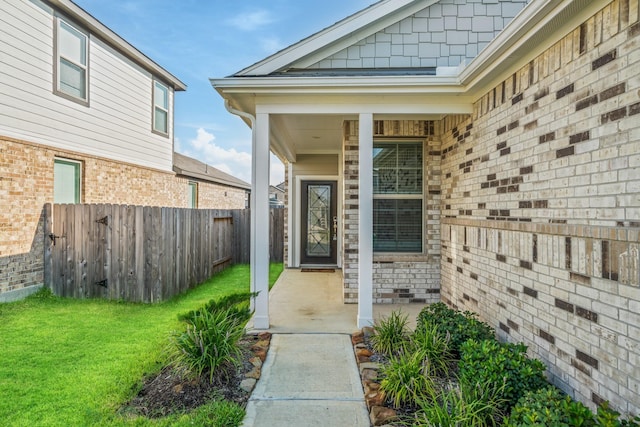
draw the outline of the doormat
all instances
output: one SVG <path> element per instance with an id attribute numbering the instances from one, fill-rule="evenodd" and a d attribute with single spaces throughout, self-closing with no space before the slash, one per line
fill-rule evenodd
<path id="1" fill-rule="evenodd" d="M 301 272 L 322 272 L 331 273 L 335 272 L 335 269 L 331 268 L 303 268 L 302 267 Z"/>

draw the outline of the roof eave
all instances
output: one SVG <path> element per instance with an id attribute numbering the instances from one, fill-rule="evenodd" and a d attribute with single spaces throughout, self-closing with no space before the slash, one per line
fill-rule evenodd
<path id="1" fill-rule="evenodd" d="M 457 76 L 386 76 L 382 77 L 370 76 L 350 76 L 346 77 L 230 77 L 218 79 L 210 79 L 211 84 L 223 97 L 230 93 L 267 93 L 271 94 L 280 93 L 341 93 L 358 92 L 364 94 L 390 90 L 400 94 L 403 90 L 415 92 L 428 91 L 433 94 L 434 88 L 442 88 L 442 92 L 449 91 L 453 93 L 458 93 L 463 89 Z"/>
<path id="2" fill-rule="evenodd" d="M 238 188 L 246 190 L 251 190 L 251 186 L 247 183 L 248 184 L 242 184 L 238 182 L 223 179 L 219 178 L 215 178 L 208 175 L 183 169 L 175 165 L 173 167 L 173 171 L 178 175 L 201 180 L 231 187 Z"/>
<path id="3" fill-rule="evenodd" d="M 154 75 L 162 79 L 165 83 L 169 84 L 177 91 L 186 91 L 187 85 L 136 48 L 76 4 L 69 0 L 44 0 L 53 8 L 62 12 L 66 15 L 82 24 L 89 30 L 127 57 Z"/>

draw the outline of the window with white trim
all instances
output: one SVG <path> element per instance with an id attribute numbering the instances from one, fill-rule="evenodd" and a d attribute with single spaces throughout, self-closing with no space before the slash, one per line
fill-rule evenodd
<path id="1" fill-rule="evenodd" d="M 194 209 L 198 207 L 198 187 L 197 182 L 190 181 L 188 183 L 187 202 L 187 206 L 188 208 L 192 208 Z"/>
<path id="2" fill-rule="evenodd" d="M 169 91 L 168 87 L 161 83 L 154 80 L 153 91 L 153 131 L 164 135 L 168 135 L 169 107 Z"/>
<path id="3" fill-rule="evenodd" d="M 374 141 L 373 156 L 373 190 L 374 194 L 373 205 L 373 246 L 374 252 L 398 253 L 422 253 L 423 247 L 423 143 L 414 141 Z"/>
<path id="4" fill-rule="evenodd" d="M 61 18 L 56 18 L 56 55 L 55 61 L 56 71 L 56 83 L 55 91 L 59 94 L 78 101 L 88 101 L 88 35 Z"/>
<path id="5" fill-rule="evenodd" d="M 59 203 L 76 204 L 81 202 L 81 174 L 82 172 L 81 163 L 77 161 L 59 158 L 54 159 L 54 192 L 53 197 L 54 203 Z"/>

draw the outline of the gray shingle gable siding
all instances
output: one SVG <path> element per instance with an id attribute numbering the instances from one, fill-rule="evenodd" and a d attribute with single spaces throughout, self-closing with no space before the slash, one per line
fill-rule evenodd
<path id="1" fill-rule="evenodd" d="M 458 0 L 443 0 L 395 24 L 309 67 L 313 69 L 358 68 L 392 68 L 457 66 L 464 62 L 469 63 L 526 5 L 527 0 L 467 0 L 463 2 Z"/>

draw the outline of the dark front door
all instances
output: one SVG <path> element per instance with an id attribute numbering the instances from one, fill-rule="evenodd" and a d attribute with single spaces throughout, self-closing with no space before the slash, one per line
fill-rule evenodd
<path id="1" fill-rule="evenodd" d="M 301 222 L 301 264 L 328 265 L 336 265 L 337 241 L 337 233 L 338 229 L 336 203 L 336 181 L 302 181 L 301 204 L 302 217 Z"/>

